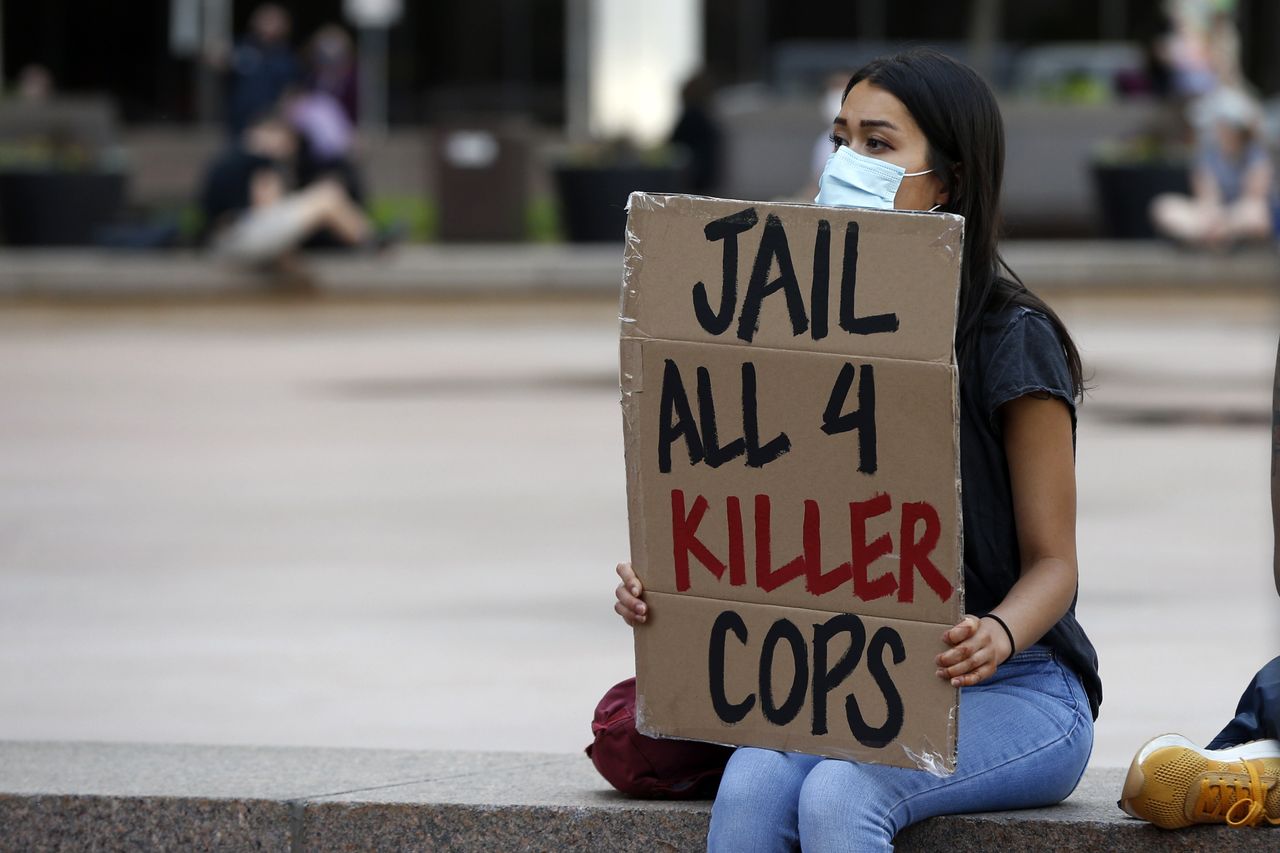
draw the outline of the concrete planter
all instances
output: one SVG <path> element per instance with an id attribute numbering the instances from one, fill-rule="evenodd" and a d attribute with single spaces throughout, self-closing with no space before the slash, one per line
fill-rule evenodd
<path id="1" fill-rule="evenodd" d="M 16 170 L 0 173 L 0 228 L 8 245 L 23 246 L 93 245 L 98 230 L 112 221 L 124 206 L 128 178 L 124 173 L 107 171 L 93 172 Z"/>
<path id="2" fill-rule="evenodd" d="M 1157 235 L 1151 220 L 1149 210 L 1152 200 L 1160 194 L 1170 192 L 1189 193 L 1189 164 L 1175 161 L 1114 163 L 1093 162 L 1092 173 L 1100 213 L 1103 236 L 1114 239 L 1154 239 Z"/>
<path id="3" fill-rule="evenodd" d="M 560 202 L 561 216 L 567 238 L 572 242 L 621 242 L 624 236 L 626 219 L 625 208 L 629 194 L 634 191 L 680 193 L 689 190 L 685 166 L 647 166 L 643 165 L 591 166 L 559 165 L 553 171 Z"/>

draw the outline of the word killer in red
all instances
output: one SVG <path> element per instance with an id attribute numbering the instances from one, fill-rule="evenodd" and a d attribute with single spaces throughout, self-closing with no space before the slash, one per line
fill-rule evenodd
<path id="1" fill-rule="evenodd" d="M 894 504 L 889 494 L 878 494 L 868 500 L 848 503 L 851 559 L 825 571 L 822 565 L 821 520 L 818 502 L 805 499 L 801 535 L 802 553 L 775 568 L 772 547 L 771 501 L 767 495 L 755 495 L 753 510 L 754 558 L 754 584 L 763 591 L 771 591 L 802 577 L 807 591 L 820 596 L 849 583 L 856 598 L 871 601 L 895 595 L 900 603 L 914 602 L 916 574 L 943 603 L 951 599 L 955 589 L 929 558 L 939 541 L 941 526 L 937 510 L 928 502 L 905 502 L 898 505 L 898 569 L 871 577 L 870 568 L 877 559 L 893 553 L 894 541 L 888 532 L 868 541 L 868 521 L 893 511 Z M 673 552 L 677 591 L 686 591 L 691 587 L 690 556 L 722 581 L 727 573 L 730 585 L 740 586 L 748 584 L 744 519 L 741 499 L 732 495 L 726 498 L 724 515 L 727 532 L 728 554 L 716 555 L 697 535 L 710 506 L 706 498 L 697 494 L 690 505 L 683 490 L 671 491 Z"/>

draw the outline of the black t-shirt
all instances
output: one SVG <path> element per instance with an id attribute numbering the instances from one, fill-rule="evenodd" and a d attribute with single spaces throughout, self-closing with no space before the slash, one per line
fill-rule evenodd
<path id="1" fill-rule="evenodd" d="M 1073 443 L 1076 417 L 1071 378 L 1062 346 L 1051 322 L 1043 313 L 1017 305 L 987 315 L 972 353 L 960 370 L 960 431 L 964 541 L 965 609 L 981 615 L 999 605 L 1020 576 L 1021 561 L 1014 515 L 1009 470 L 998 412 L 1000 405 L 1029 393 L 1047 393 L 1062 400 L 1071 411 Z M 1080 675 L 1096 719 L 1102 694 L 1095 649 L 1075 617 L 1075 598 L 1066 614 L 1039 642 L 1052 648 Z"/>
<path id="2" fill-rule="evenodd" d="M 213 163 L 206 174 L 201 195 L 201 205 L 205 220 L 205 229 L 211 231 L 223 225 L 251 206 L 251 187 L 253 176 L 261 170 L 280 170 L 279 164 L 270 158 L 252 153 L 238 146 L 230 149 Z"/>

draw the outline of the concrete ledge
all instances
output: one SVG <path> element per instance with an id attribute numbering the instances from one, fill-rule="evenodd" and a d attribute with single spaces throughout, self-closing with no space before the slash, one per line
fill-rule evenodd
<path id="1" fill-rule="evenodd" d="M 477 850 L 638 851 L 703 849 L 711 804 L 631 801 L 607 789 L 584 756 L 528 753 L 480 753 L 27 742 L 0 742 L 0 851 L 57 850 L 133 851 L 159 849 L 301 851 L 423 850 Z M 1123 815 L 1114 805 L 1123 773 L 1120 769 L 1090 770 L 1068 802 L 1048 809 L 934 818 L 900 834 L 898 850 L 1142 851 L 1275 850 L 1280 830 L 1203 827 L 1170 834 Z"/>
<path id="2" fill-rule="evenodd" d="M 525 245 L 402 247 L 382 255 L 354 253 L 315 253 L 307 257 L 307 268 L 320 294 L 355 297 L 460 296 L 553 293 L 617 294 L 622 274 L 622 245 L 597 246 Z M 128 252 L 85 249 L 0 250 L 0 297 L 199 297 L 247 295 L 265 292 L 272 283 L 268 275 L 226 264 L 203 253 L 191 251 Z"/>
<path id="3" fill-rule="evenodd" d="M 317 254 L 308 259 L 319 294 L 346 297 L 493 296 L 550 293 L 615 296 L 622 272 L 622 244 L 593 246 L 557 245 L 408 246 L 384 256 Z M 1143 290 L 1216 293 L 1274 288 L 1280 263 L 1271 251 L 1257 250 L 1227 255 L 1204 255 L 1180 251 L 1164 243 L 1081 241 L 1011 242 L 1003 246 L 1006 259 L 1032 288 L 1041 292 Z M 49 250 L 0 250 L 0 296 L 54 298 L 211 297 L 265 293 L 270 282 L 264 275 L 221 264 L 204 254 L 188 251 L 130 252 L 83 249 Z"/>
<path id="4" fill-rule="evenodd" d="M 1280 257 L 1273 248 L 1253 248 L 1228 254 L 1194 252 L 1177 248 L 1168 243 L 1155 241 L 1007 241 L 1001 246 L 1002 255 L 1028 286 L 1037 291 L 1106 291 L 1120 289 L 1187 292 L 1210 295 L 1223 292 L 1248 292 L 1275 288 L 1280 270 Z"/>

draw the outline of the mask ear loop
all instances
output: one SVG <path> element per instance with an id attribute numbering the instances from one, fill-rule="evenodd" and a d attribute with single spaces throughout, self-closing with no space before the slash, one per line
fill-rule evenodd
<path id="1" fill-rule="evenodd" d="M 931 168 L 920 171 L 908 173 L 904 173 L 903 177 L 913 177 L 928 174 L 935 170 Z M 936 204 L 925 212 L 936 212 L 942 205 L 940 204 Z"/>

